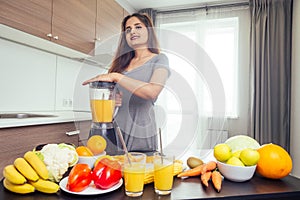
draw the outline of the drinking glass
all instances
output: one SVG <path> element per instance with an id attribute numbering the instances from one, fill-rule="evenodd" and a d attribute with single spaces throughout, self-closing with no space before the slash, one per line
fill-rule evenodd
<path id="1" fill-rule="evenodd" d="M 125 188 L 125 192 L 127 196 L 134 197 L 141 196 L 143 193 L 146 164 L 146 154 L 137 152 L 131 152 L 127 154 L 129 156 L 125 155 L 124 164 L 124 174 Z"/>
<path id="2" fill-rule="evenodd" d="M 154 184 L 155 192 L 160 195 L 166 195 L 170 194 L 172 189 L 173 183 L 173 171 L 174 167 L 173 165 L 174 159 L 174 155 L 168 154 L 154 153 L 154 161 L 153 159 L 154 165 Z"/>

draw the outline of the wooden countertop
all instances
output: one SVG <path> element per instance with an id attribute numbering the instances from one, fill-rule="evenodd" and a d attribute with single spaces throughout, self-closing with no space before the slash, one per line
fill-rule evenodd
<path id="1" fill-rule="evenodd" d="M 193 177 L 185 179 L 174 178 L 174 186 L 171 195 L 165 196 L 159 196 L 155 194 L 152 183 L 144 186 L 144 193 L 142 197 L 136 199 L 161 199 L 165 200 L 174 199 L 241 199 L 245 200 L 252 199 L 273 199 L 271 200 L 280 199 L 299 199 L 300 195 L 300 179 L 290 176 L 277 180 L 266 179 L 259 176 L 260 175 L 255 175 L 250 181 L 239 183 L 223 180 L 222 189 L 218 194 L 211 184 L 206 188 L 202 186 L 198 177 Z M 25 195 L 15 194 L 10 192 L 4 188 L 1 181 L 0 192 L 0 199 L 19 200 L 34 200 L 38 199 L 49 200 L 71 200 L 75 199 L 98 200 L 111 199 L 115 200 L 122 199 L 133 199 L 126 196 L 124 192 L 124 184 L 117 190 L 104 194 L 87 196 L 87 195 L 82 196 L 70 194 L 60 190 L 57 194 L 45 194 L 37 192 Z"/>

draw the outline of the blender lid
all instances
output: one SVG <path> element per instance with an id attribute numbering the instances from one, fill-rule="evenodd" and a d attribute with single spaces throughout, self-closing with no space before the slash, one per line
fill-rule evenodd
<path id="1" fill-rule="evenodd" d="M 116 83 L 114 82 L 99 81 L 95 81 L 97 82 L 92 82 L 90 83 L 90 87 L 97 88 L 109 88 L 114 87 Z"/>

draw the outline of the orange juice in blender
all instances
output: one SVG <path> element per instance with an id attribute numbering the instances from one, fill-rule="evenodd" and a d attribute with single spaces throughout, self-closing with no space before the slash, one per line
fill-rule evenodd
<path id="1" fill-rule="evenodd" d="M 93 122 L 95 127 L 110 127 L 111 122 L 112 123 L 115 110 L 115 83 L 111 82 L 107 82 L 97 81 L 99 82 L 94 82 L 90 83 L 90 104 Z M 100 125 L 105 122 L 105 126 Z"/>
<path id="2" fill-rule="evenodd" d="M 113 117 L 115 105 L 115 100 L 109 99 L 110 100 L 95 99 L 91 99 L 90 101 L 92 113 L 93 122 L 104 123 L 112 122 L 113 121 Z"/>

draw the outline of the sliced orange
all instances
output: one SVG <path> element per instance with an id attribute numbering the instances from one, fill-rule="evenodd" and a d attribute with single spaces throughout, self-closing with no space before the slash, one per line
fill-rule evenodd
<path id="1" fill-rule="evenodd" d="M 84 146 L 78 146 L 76 149 L 76 153 L 77 151 L 78 156 L 93 156 L 94 155 L 90 149 L 88 147 Z"/>

